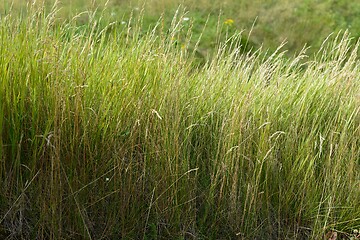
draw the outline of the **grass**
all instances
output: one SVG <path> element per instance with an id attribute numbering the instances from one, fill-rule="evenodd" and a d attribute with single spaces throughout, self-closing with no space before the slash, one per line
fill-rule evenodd
<path id="1" fill-rule="evenodd" d="M 296 0 L 292 1 L 282 0 L 273 1 L 263 0 L 252 1 L 244 0 L 229 0 L 225 1 L 215 0 L 211 1 L 207 0 L 149 0 L 145 1 L 133 0 L 94 0 L 90 1 L 82 0 L 60 0 L 58 4 L 59 12 L 57 16 L 63 19 L 68 19 L 84 11 L 93 11 L 104 12 L 103 16 L 110 22 L 128 22 L 131 15 L 139 15 L 141 9 L 145 9 L 142 27 L 143 32 L 155 25 L 160 15 L 162 15 L 167 29 L 172 20 L 173 15 L 180 3 L 188 12 L 185 17 L 189 19 L 188 23 L 192 22 L 192 33 L 197 40 L 202 33 L 201 41 L 197 47 L 198 55 L 209 59 L 214 53 L 219 37 L 217 30 L 218 22 L 224 23 L 228 19 L 233 20 L 233 24 L 227 27 L 231 33 L 243 31 L 243 38 L 247 37 L 249 46 L 258 50 L 259 46 L 274 52 L 283 42 L 287 42 L 283 49 L 288 51 L 284 54 L 289 57 L 299 53 L 305 44 L 312 47 L 306 52 L 312 56 L 320 48 L 323 39 L 333 32 L 349 29 L 355 39 L 359 37 L 360 27 L 357 17 L 360 13 L 360 2 L 347 0 L 329 1 L 310 1 Z M 23 9 L 29 1 L 12 0 L 10 1 L 0 1 L 0 14 L 6 13 L 10 11 L 27 11 Z M 35 0 L 36 4 L 41 5 L 44 1 L 46 8 L 49 12 L 55 0 Z M 82 14 L 77 20 L 77 25 L 86 27 L 88 20 L 86 14 Z"/>
<path id="2" fill-rule="evenodd" d="M 86 27 L 79 27 L 75 21 L 57 22 L 56 9 L 48 14 L 34 7 L 21 18 L 11 13 L 1 17 L 0 28 L 0 135 L 0 238 L 49 239 L 192 239 L 322 239 L 327 232 L 336 232 L 339 239 L 354 237 L 353 231 L 360 229 L 360 147 L 359 62 L 357 56 L 358 44 L 354 44 L 348 33 L 337 35 L 325 41 L 316 55 L 308 62 L 304 51 L 292 58 L 285 57 L 280 47 L 274 54 L 267 54 L 260 50 L 243 54 L 240 35 L 229 36 L 228 41 L 220 42 L 212 59 L 199 64 L 196 59 L 196 49 L 188 49 L 199 40 L 192 38 L 192 28 L 184 23 L 182 12 L 178 11 L 168 29 L 161 18 L 156 27 L 144 33 L 142 18 L 133 17 L 131 24 L 123 25 L 102 20 L 89 13 Z M 179 36 L 183 37 L 183 46 L 176 43 Z M 224 28 L 219 34 L 227 35 Z"/>

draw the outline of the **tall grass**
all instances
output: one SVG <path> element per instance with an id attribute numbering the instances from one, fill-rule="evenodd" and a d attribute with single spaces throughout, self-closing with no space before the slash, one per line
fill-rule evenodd
<path id="1" fill-rule="evenodd" d="M 194 61 L 194 54 L 175 44 L 174 40 L 181 30 L 181 16 L 175 16 L 170 30 L 162 29 L 162 20 L 145 35 L 140 32 L 141 20 L 135 20 L 123 29 L 115 22 L 101 29 L 101 21 L 90 14 L 88 29 L 80 29 L 71 21 L 56 25 L 56 10 L 47 15 L 41 10 L 32 9 L 30 14 L 20 19 L 10 14 L 2 17 L 0 24 L 0 162 L 0 237 L 39 239 L 157 239 L 320 239 L 328 231 L 342 233 L 344 237 L 360 227 L 360 128 L 359 64 L 356 53 L 359 45 L 351 46 L 348 34 L 339 35 L 325 43 L 311 62 L 304 62 L 305 52 L 291 59 L 284 58 L 281 51 L 265 57 L 261 51 L 241 55 L 238 36 L 233 36 L 225 43 L 219 45 L 218 54 L 211 61 L 199 66 Z"/>

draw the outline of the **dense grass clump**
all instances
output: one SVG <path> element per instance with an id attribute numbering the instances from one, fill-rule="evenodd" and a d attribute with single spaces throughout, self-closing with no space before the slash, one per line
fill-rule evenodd
<path id="1" fill-rule="evenodd" d="M 291 59 L 286 59 L 280 51 L 268 56 L 260 51 L 242 55 L 239 36 L 234 36 L 218 47 L 217 55 L 210 61 L 200 64 L 195 60 L 196 51 L 187 51 L 192 31 L 187 32 L 187 40 L 182 47 L 173 42 L 182 30 L 181 17 L 174 17 L 170 30 L 162 29 L 162 20 L 146 34 L 141 34 L 141 20 L 130 23 L 122 29 L 114 23 L 100 27 L 102 23 L 92 15 L 87 29 L 79 29 L 71 22 L 55 25 L 55 12 L 46 15 L 40 10 L 19 19 L 10 15 L 1 16 L 0 25 L 0 237 L 35 239 L 157 239 L 320 239 L 331 230 L 344 238 L 360 227 L 360 84 L 358 80 L 360 64 L 357 57 L 358 45 L 352 46 L 348 34 L 340 35 L 324 43 L 313 61 L 305 62 L 303 53 Z"/>

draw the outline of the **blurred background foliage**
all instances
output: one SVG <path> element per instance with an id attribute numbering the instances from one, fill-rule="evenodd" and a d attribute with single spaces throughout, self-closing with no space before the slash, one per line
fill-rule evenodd
<path id="1" fill-rule="evenodd" d="M 145 31 L 152 26 L 163 16 L 163 27 L 167 27 L 171 22 L 177 9 L 183 9 L 184 35 L 187 31 L 186 26 L 191 27 L 194 41 L 193 46 L 201 34 L 201 39 L 198 49 L 198 54 L 205 57 L 211 55 L 218 41 L 230 34 L 237 32 L 242 32 L 246 49 L 262 47 L 272 52 L 282 43 L 287 42 L 283 49 L 287 51 L 288 56 L 298 53 L 305 45 L 311 48 L 307 51 L 310 56 L 317 51 L 326 37 L 333 33 L 349 30 L 355 42 L 360 34 L 360 22 L 357 17 L 360 13 L 360 1 L 342 0 L 209 0 L 149 0 L 145 1 L 131 0 L 62 0 L 58 1 L 59 19 L 72 19 L 75 15 L 79 25 L 86 25 L 89 20 L 88 14 L 77 15 L 85 11 L 96 11 L 103 16 L 104 24 L 116 21 L 120 26 L 128 24 L 130 18 L 135 19 L 138 15 L 142 16 L 142 24 Z M 32 4 L 33 0 L 3 0 L 0 4 L 1 15 L 11 11 L 20 11 L 28 4 Z M 38 0 L 35 4 L 40 4 L 44 1 L 50 10 L 56 0 Z M 177 41 L 180 47 L 183 40 L 180 36 Z M 229 18 L 232 24 L 228 24 Z"/>

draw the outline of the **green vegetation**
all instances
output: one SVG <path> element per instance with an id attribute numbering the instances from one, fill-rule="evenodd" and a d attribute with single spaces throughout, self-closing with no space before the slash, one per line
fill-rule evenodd
<path id="1" fill-rule="evenodd" d="M 348 29 L 356 40 L 360 35 L 360 22 L 358 18 L 360 14 L 360 2 L 348 0 L 322 0 L 318 1 L 302 0 L 278 0 L 274 1 L 266 0 L 187 0 L 69 0 L 58 1 L 59 10 L 58 17 L 68 19 L 84 11 L 93 11 L 97 9 L 110 22 L 128 22 L 131 15 L 139 15 L 141 10 L 145 9 L 142 26 L 145 32 L 149 26 L 154 27 L 161 14 L 168 29 L 174 14 L 180 3 L 188 11 L 186 15 L 189 19 L 188 24 L 192 24 L 192 33 L 196 40 L 202 33 L 202 39 L 197 49 L 199 54 L 206 58 L 212 55 L 218 41 L 219 36 L 217 30 L 218 22 L 224 23 L 227 19 L 231 19 L 235 22 L 228 28 L 231 33 L 244 31 L 243 37 L 249 36 L 248 46 L 257 48 L 261 47 L 274 51 L 284 42 L 288 42 L 284 48 L 288 51 L 286 55 L 290 57 L 300 52 L 305 45 L 311 46 L 307 53 L 313 55 L 319 49 L 323 40 L 332 33 Z M 0 1 L 0 13 L 8 12 L 10 8 L 17 11 L 23 9 L 29 1 L 15 0 Z M 33 0 L 40 6 L 42 2 L 46 2 L 46 9 L 50 10 L 56 0 Z M 87 25 L 89 21 L 85 13 L 77 18 L 77 25 Z"/>
<path id="2" fill-rule="evenodd" d="M 221 24 L 214 31 L 217 35 L 213 57 L 199 61 L 195 23 L 187 22 L 180 8 L 170 22 L 166 16 L 145 28 L 147 15 L 134 13 L 126 24 L 112 23 L 108 15 L 85 13 L 71 20 L 59 21 L 56 9 L 45 14 L 43 10 L 34 7 L 23 13 L 21 19 L 15 11 L 1 16 L 0 27 L 0 238 L 25 239 L 322 239 L 327 233 L 337 233 L 338 239 L 356 238 L 360 225 L 360 85 L 360 64 L 357 55 L 359 47 L 347 33 L 335 35 L 323 42 L 308 62 L 303 51 L 295 57 L 285 56 L 281 49 L 267 55 L 262 49 L 244 53 L 244 40 L 229 28 L 238 22 Z M 79 24 L 85 18 L 87 24 Z"/>

